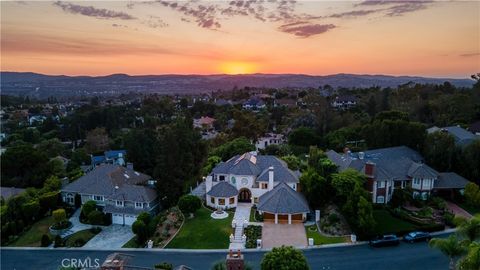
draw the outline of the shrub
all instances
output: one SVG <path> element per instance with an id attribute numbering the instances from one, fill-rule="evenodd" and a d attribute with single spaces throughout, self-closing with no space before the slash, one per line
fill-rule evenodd
<path id="1" fill-rule="evenodd" d="M 287 247 L 283 246 L 278 248 L 273 248 L 272 251 L 266 253 L 263 258 L 261 264 L 261 269 L 264 270 L 290 269 L 291 270 L 308 270 L 309 268 L 307 261 L 303 253 L 299 250 L 289 246 Z"/>
<path id="2" fill-rule="evenodd" d="M 41 247 L 48 247 L 52 242 L 51 238 L 46 234 L 43 234 L 41 240 Z"/>
<path id="3" fill-rule="evenodd" d="M 453 219 L 453 223 L 455 226 L 459 226 L 465 223 L 468 220 L 464 217 L 460 216 L 455 216 Z"/>
<path id="4" fill-rule="evenodd" d="M 162 263 L 154 265 L 155 270 L 156 269 L 167 270 L 173 270 L 173 265 L 169 263 L 165 262 L 162 262 Z"/>
<path id="5" fill-rule="evenodd" d="M 60 235 L 57 235 L 55 236 L 54 247 L 63 247 L 65 244 L 65 242 Z"/>
<path id="6" fill-rule="evenodd" d="M 136 238 L 138 243 L 141 244 L 143 244 L 148 236 L 147 226 L 146 225 L 143 221 L 139 220 L 136 220 L 132 225 L 132 232 L 136 234 L 137 238 Z"/>
<path id="7" fill-rule="evenodd" d="M 471 182 L 466 185 L 464 193 L 465 199 L 468 205 L 475 207 L 480 207 L 480 189 L 478 185 L 472 182 Z"/>
<path id="8" fill-rule="evenodd" d="M 54 220 L 56 223 L 60 223 L 66 220 L 66 211 L 63 209 L 57 209 L 52 212 L 52 217 L 53 215 Z"/>
<path id="9" fill-rule="evenodd" d="M 137 217 L 137 220 L 143 221 L 146 225 L 147 224 L 149 223 L 151 219 L 151 215 L 150 214 L 146 212 L 144 212 L 140 213 Z"/>
<path id="10" fill-rule="evenodd" d="M 191 195 L 184 195 L 179 199 L 178 206 L 183 213 L 195 213 L 201 206 L 201 200 L 197 196 Z"/>
<path id="11" fill-rule="evenodd" d="M 443 218 L 444 216 L 445 224 L 451 227 L 456 227 L 456 224 L 454 224 L 454 220 L 455 216 L 453 213 L 449 212 L 445 212 Z"/>
<path id="12" fill-rule="evenodd" d="M 87 217 L 90 224 L 97 225 L 101 225 L 103 224 L 104 214 L 101 212 L 97 210 L 93 210 L 95 211 L 90 212 Z"/>
<path id="13" fill-rule="evenodd" d="M 437 209 L 442 210 L 446 208 L 446 204 L 445 200 L 439 197 L 433 197 L 430 201 L 430 205 L 433 207 Z"/>
<path id="14" fill-rule="evenodd" d="M 96 202 L 92 200 L 88 201 L 82 206 L 82 213 L 85 217 L 89 217 L 88 216 L 92 211 L 96 210 L 97 206 Z"/>
<path id="15" fill-rule="evenodd" d="M 339 218 L 337 214 L 333 213 L 331 213 L 330 215 L 329 213 L 328 219 L 328 223 L 330 224 L 334 224 L 338 222 L 339 220 Z"/>

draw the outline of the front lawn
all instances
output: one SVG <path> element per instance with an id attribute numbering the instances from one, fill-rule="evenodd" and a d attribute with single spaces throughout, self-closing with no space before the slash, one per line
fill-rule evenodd
<path id="1" fill-rule="evenodd" d="M 49 227 L 54 223 L 53 217 L 49 216 L 44 218 L 33 224 L 31 228 L 27 231 L 22 234 L 13 242 L 8 246 L 17 247 L 41 247 L 41 239 L 43 234 L 47 234 L 53 239 L 50 235 L 49 231 Z"/>
<path id="2" fill-rule="evenodd" d="M 233 216 L 230 212 L 228 218 L 217 220 L 210 217 L 211 211 L 202 207 L 195 213 L 195 217 L 192 219 L 186 219 L 180 231 L 172 241 L 168 244 L 166 248 L 202 249 L 226 249 L 229 245 L 229 237 L 232 232 L 231 224 Z"/>
<path id="3" fill-rule="evenodd" d="M 86 230 L 82 230 L 75 233 L 71 235 L 66 238 L 65 246 L 68 247 L 80 247 L 82 246 L 95 236 L 96 234 L 91 231 L 93 230 L 87 229 Z"/>
<path id="4" fill-rule="evenodd" d="M 413 231 L 418 227 L 413 224 L 393 216 L 386 210 L 373 210 L 373 214 L 376 224 L 375 228 L 375 233 L 377 234 L 396 233 L 400 232 L 402 234 L 408 231 Z"/>
<path id="5" fill-rule="evenodd" d="M 313 225 L 305 227 L 307 236 L 307 240 L 309 238 L 313 238 L 314 240 L 314 244 L 317 245 L 329 244 L 342 243 L 347 242 L 347 238 L 342 236 L 334 236 L 332 237 L 323 235 L 318 232 L 317 227 L 316 225 Z"/>

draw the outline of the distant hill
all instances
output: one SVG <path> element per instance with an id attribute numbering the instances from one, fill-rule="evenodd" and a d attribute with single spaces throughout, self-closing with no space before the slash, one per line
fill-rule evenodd
<path id="1" fill-rule="evenodd" d="M 433 78 L 405 76 L 370 75 L 342 74 L 319 76 L 296 74 L 276 74 L 218 75 L 148 75 L 132 76 L 124 74 L 114 74 L 106 76 L 81 76 L 49 75 L 27 72 L 0 72 L 2 94 L 25 95 L 35 96 L 40 98 L 51 96 L 81 96 L 104 95 L 117 95 L 123 93 L 134 92 L 172 94 L 187 94 L 207 92 L 218 90 L 230 90 L 236 86 L 240 88 L 247 86 L 252 87 L 260 87 L 283 88 L 287 87 L 298 88 L 319 87 L 327 84 L 333 87 L 355 87 L 359 88 L 375 86 L 386 87 L 393 87 L 410 82 L 418 83 L 441 84 L 447 81 L 458 87 L 469 87 L 473 86 L 473 80 L 467 79 Z"/>

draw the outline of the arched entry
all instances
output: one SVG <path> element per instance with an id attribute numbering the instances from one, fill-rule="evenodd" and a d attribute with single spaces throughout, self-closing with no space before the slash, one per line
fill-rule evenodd
<path id="1" fill-rule="evenodd" d="M 246 188 L 242 188 L 239 192 L 238 198 L 238 202 L 246 202 L 250 203 L 251 201 L 251 192 L 250 190 Z"/>

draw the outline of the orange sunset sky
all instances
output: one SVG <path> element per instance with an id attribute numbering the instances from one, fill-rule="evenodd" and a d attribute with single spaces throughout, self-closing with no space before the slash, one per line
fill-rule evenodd
<path id="1" fill-rule="evenodd" d="M 50 74 L 83 75 L 103 75 L 115 73 L 142 74 L 291 73 L 299 73 L 321 75 L 341 73 L 408 75 L 464 78 L 480 70 L 480 1 L 400 1 L 396 0 L 338 1 L 283 1 L 279 0 L 223 1 L 1 1 L 1 71 L 29 71 Z"/>

